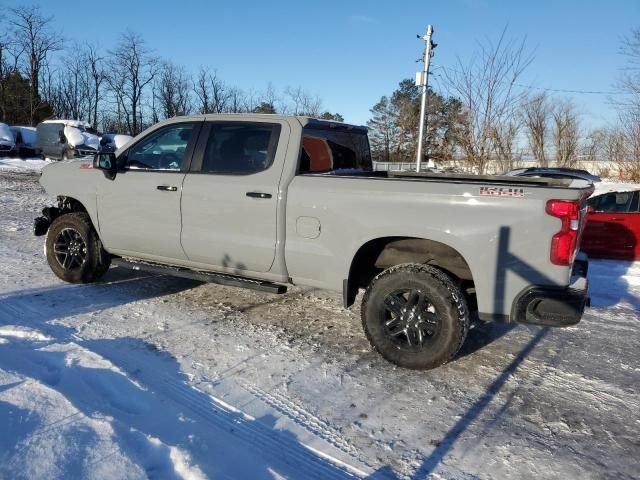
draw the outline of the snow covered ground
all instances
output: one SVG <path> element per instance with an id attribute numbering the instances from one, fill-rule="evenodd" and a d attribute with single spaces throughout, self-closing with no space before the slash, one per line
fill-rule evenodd
<path id="1" fill-rule="evenodd" d="M 50 163 L 50 160 L 45 160 L 33 158 L 34 159 L 4 158 L 0 157 L 0 172 L 6 171 L 15 172 L 38 172 L 45 166 Z"/>
<path id="2" fill-rule="evenodd" d="M 344 310 L 337 295 L 299 287 L 279 296 L 112 268 L 100 284 L 67 286 L 52 275 L 42 254 L 42 239 L 31 236 L 31 222 L 48 200 L 37 182 L 37 174 L 0 164 L 0 478 L 312 478 L 433 479 L 518 478 L 638 478 L 640 474 L 640 312 L 640 264 L 602 261 L 591 263 L 593 305 L 579 325 L 563 330 L 493 324 L 474 327 L 458 359 L 439 369 L 423 373 L 397 369 L 371 351 L 361 330 L 358 309 Z"/>

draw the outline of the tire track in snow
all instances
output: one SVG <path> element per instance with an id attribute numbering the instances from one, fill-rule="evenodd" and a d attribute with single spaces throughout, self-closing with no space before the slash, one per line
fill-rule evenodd
<path id="1" fill-rule="evenodd" d="M 179 381 L 173 376 L 161 371 L 146 369 L 134 379 L 130 378 L 128 372 L 142 371 L 145 365 L 144 356 L 154 354 L 147 351 L 131 349 L 116 351 L 94 353 L 108 360 L 117 368 L 126 374 L 127 378 L 134 383 L 138 383 L 185 408 L 193 415 L 194 419 L 231 433 L 249 447 L 271 458 L 276 458 L 288 465 L 294 466 L 305 473 L 305 478 L 323 480 L 358 478 L 366 477 L 367 473 L 351 465 L 302 443 L 288 436 L 261 423 L 252 417 L 208 393 Z M 67 338 L 59 338 L 60 328 L 68 328 L 48 324 L 42 312 L 27 303 L 0 296 L 0 319 L 5 321 L 12 317 L 16 323 L 24 323 L 25 317 L 35 319 L 41 331 L 52 337 L 54 342 L 78 342 L 81 346 L 86 340 L 74 332 Z M 353 447 L 349 448 L 337 439 L 332 440 L 332 432 L 298 408 L 298 416 L 308 422 L 309 431 L 335 447 L 351 456 Z M 278 400 L 288 411 L 296 411 L 295 407 Z M 276 397 L 269 397 L 275 402 Z"/>
<path id="2" fill-rule="evenodd" d="M 269 393 L 253 385 L 243 383 L 241 386 L 250 393 L 265 403 L 291 419 L 296 423 L 315 435 L 318 436 L 348 455 L 353 456 L 358 456 L 358 450 L 345 438 L 335 429 L 330 426 L 327 422 L 317 417 L 305 409 L 300 405 L 276 391 Z"/>

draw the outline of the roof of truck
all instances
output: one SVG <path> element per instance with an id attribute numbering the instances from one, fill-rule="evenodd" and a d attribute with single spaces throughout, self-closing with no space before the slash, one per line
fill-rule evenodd
<path id="1" fill-rule="evenodd" d="M 337 121 L 320 119 L 308 116 L 271 114 L 247 113 L 222 113 L 220 114 L 210 114 L 173 117 L 162 121 L 158 124 L 170 123 L 193 120 L 195 121 L 210 120 L 237 120 L 244 119 L 248 120 L 253 119 L 281 121 L 286 120 L 296 119 L 304 126 L 308 125 L 321 127 L 353 129 L 358 130 L 367 131 L 367 126 L 355 125 Z"/>

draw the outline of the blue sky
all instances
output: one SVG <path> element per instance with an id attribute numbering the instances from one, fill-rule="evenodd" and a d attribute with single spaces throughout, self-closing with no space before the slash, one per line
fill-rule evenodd
<path id="1" fill-rule="evenodd" d="M 223 79 L 244 89 L 264 90 L 270 81 L 277 88 L 299 85 L 323 98 L 326 109 L 342 113 L 347 122 L 366 123 L 372 105 L 383 95 L 391 93 L 401 79 L 414 76 L 423 45 L 416 37 L 430 23 L 434 25 L 437 48 L 434 64 L 452 66 L 458 57 L 469 58 L 480 39 L 497 39 L 504 27 L 508 26 L 509 37 L 515 39 L 526 36 L 528 48 L 535 54 L 535 59 L 522 78 L 524 84 L 557 89 L 611 91 L 625 60 L 618 54 L 621 38 L 633 27 L 640 27 L 640 0 L 497 1 L 486 0 L 416 1 L 271 1 L 262 0 L 228 1 L 159 0 L 148 2 L 113 0 L 98 3 L 58 0 L 39 3 L 47 14 L 55 15 L 55 26 L 67 39 L 94 42 L 109 49 L 122 31 L 130 30 L 141 34 L 157 54 L 181 64 L 194 71 L 202 64 L 216 68 Z M 572 97 L 581 110 L 584 127 L 599 126 L 615 120 L 615 114 L 606 95 L 557 94 Z M 24 1 L 0 0 L 0 5 L 11 7 L 22 5 Z"/>

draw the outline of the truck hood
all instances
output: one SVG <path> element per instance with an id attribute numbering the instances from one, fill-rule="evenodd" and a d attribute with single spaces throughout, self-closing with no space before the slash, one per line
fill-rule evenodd
<path id="1" fill-rule="evenodd" d="M 73 189 L 85 187 L 86 181 L 82 181 L 84 176 L 90 174 L 93 170 L 92 160 L 86 159 L 78 158 L 54 162 L 47 165 L 41 170 L 40 183 L 45 190 L 50 195 L 59 195 L 62 191 L 69 189 L 69 186 L 73 186 Z M 73 196 L 71 192 L 64 193 Z"/>

